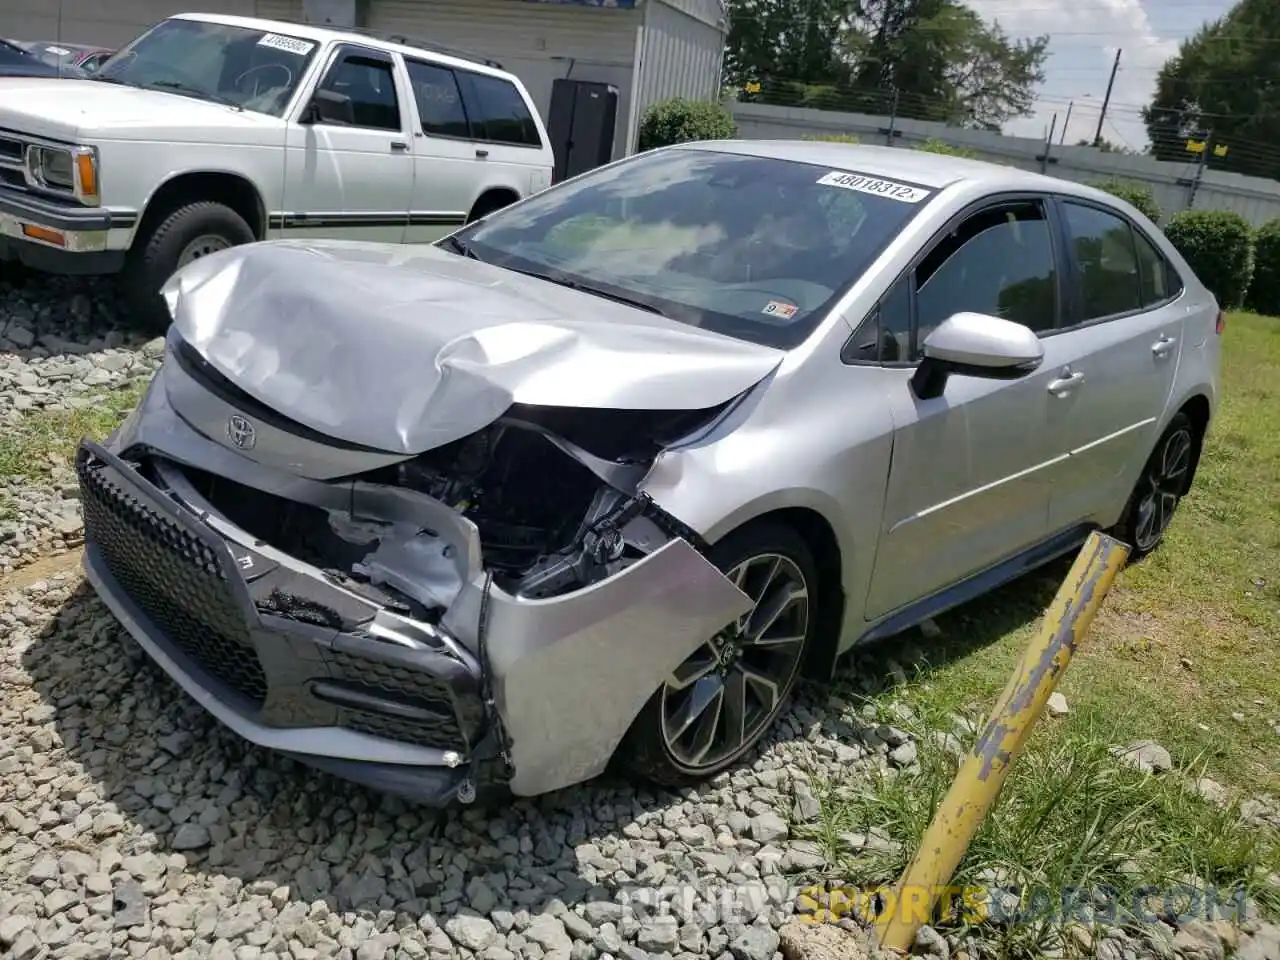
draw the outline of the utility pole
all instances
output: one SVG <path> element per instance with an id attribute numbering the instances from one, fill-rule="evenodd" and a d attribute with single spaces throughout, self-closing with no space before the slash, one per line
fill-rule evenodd
<path id="1" fill-rule="evenodd" d="M 1056 111 L 1052 116 L 1052 121 L 1045 140 L 1044 151 L 1040 158 L 1041 170 L 1042 174 L 1047 171 L 1054 134 L 1058 118 Z"/>
<path id="2" fill-rule="evenodd" d="M 899 90 L 895 84 L 892 90 L 892 98 L 891 109 L 888 128 L 886 135 L 886 145 L 892 147 L 895 135 L 896 119 L 899 103 Z"/>
<path id="3" fill-rule="evenodd" d="M 1122 50 L 1118 47 L 1114 60 L 1099 117 L 1094 140 L 1093 147 L 1100 147 L 1102 140 L 1102 131 L 1115 79 L 1119 66 Z"/>
<path id="4" fill-rule="evenodd" d="M 1074 103 L 1073 100 L 1069 102 L 1060 136 L 1059 143 L 1060 145 L 1064 144 Z"/>

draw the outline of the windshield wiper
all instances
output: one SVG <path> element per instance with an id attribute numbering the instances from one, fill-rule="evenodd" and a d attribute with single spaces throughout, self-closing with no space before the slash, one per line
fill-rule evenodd
<path id="1" fill-rule="evenodd" d="M 239 110 L 243 109 L 241 105 L 233 101 L 218 95 L 178 81 L 170 80 L 156 80 L 146 85 L 151 88 L 169 90 L 226 106 Z"/>
<path id="2" fill-rule="evenodd" d="M 443 242 L 454 252 L 468 258 L 480 260 L 478 256 L 470 246 L 466 242 L 455 236 L 450 236 L 445 238 Z"/>
<path id="3" fill-rule="evenodd" d="M 651 304 L 632 297 L 614 292 L 563 276 L 519 269 L 504 265 L 507 269 L 578 291 L 614 301 L 643 311 L 661 316 L 666 316 L 661 310 Z"/>

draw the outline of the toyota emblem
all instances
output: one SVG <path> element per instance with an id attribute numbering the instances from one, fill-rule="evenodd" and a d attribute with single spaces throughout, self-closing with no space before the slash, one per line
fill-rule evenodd
<path id="1" fill-rule="evenodd" d="M 229 439 L 234 446 L 242 450 L 249 450 L 254 447 L 256 440 L 256 432 L 252 423 L 245 417 L 239 414 L 234 414 L 227 421 L 227 434 Z"/>

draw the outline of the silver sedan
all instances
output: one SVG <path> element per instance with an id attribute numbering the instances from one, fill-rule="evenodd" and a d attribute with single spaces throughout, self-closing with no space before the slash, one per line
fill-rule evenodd
<path id="1" fill-rule="evenodd" d="M 278 239 L 221 252 L 179 271 L 164 291 L 173 318 L 164 365 L 139 408 L 103 445 L 84 441 L 79 454 L 90 581 L 140 645 L 192 696 L 244 738 L 338 775 L 430 803 L 467 802 L 489 787 L 531 796 L 593 778 L 613 760 L 661 785 L 695 782 L 739 762 L 771 726 L 800 677 L 824 680 L 853 645 L 891 635 L 1078 547 L 1091 529 L 1114 529 L 1140 556 L 1157 547 L 1193 476 L 1216 402 L 1222 315 L 1215 300 L 1157 228 L 1129 205 L 1085 186 L 981 163 L 902 150 L 818 143 L 734 141 L 683 145 L 634 156 L 557 185 L 426 247 Z"/>

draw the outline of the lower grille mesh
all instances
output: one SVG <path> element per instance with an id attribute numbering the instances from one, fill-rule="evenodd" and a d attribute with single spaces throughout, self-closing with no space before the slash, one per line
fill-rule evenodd
<path id="1" fill-rule="evenodd" d="M 246 623 L 211 547 L 173 521 L 134 496 L 126 485 L 112 478 L 113 468 L 83 455 L 76 464 L 82 493 L 87 541 L 95 546 L 118 585 L 176 646 L 214 677 L 261 707 L 267 692 L 266 676 L 248 635 Z"/>

